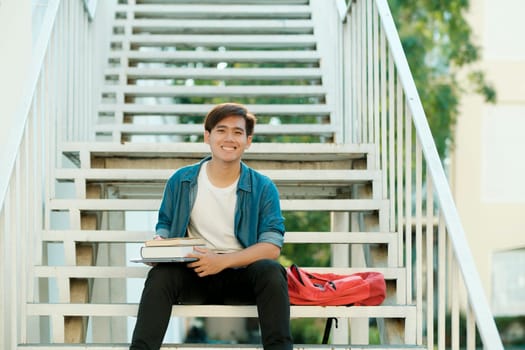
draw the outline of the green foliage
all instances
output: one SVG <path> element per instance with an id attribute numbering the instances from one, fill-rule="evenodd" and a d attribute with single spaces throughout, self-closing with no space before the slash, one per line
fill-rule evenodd
<path id="1" fill-rule="evenodd" d="M 317 319 L 306 318 L 302 319 L 291 319 L 291 331 L 294 343 L 299 344 L 321 344 L 326 320 L 326 319 L 319 318 Z"/>
<path id="2" fill-rule="evenodd" d="M 495 320 L 497 327 L 502 339 L 502 341 L 506 348 L 513 346 L 523 346 L 525 343 L 525 316 L 516 316 L 514 317 L 496 317 Z"/>
<path id="3" fill-rule="evenodd" d="M 330 265 L 330 248 L 328 244 L 287 244 L 283 246 L 281 257 L 281 262 L 284 266 L 288 266 L 293 263 L 303 267 L 312 266 L 322 267 Z M 329 231 L 330 219 L 328 213 L 318 212 L 284 212 L 286 230 L 298 232 L 314 231 L 323 232 Z"/>
<path id="4" fill-rule="evenodd" d="M 463 14 L 468 8 L 469 4 L 468 0 L 388 0 L 419 93 L 439 152 L 442 158 L 446 157 L 448 149 L 453 145 L 452 133 L 458 114 L 458 108 L 461 95 L 466 92 L 474 92 L 483 96 L 487 102 L 496 102 L 496 93 L 493 87 L 486 81 L 484 73 L 472 66 L 480 57 L 480 50 L 472 41 L 472 35 L 470 26 Z"/>

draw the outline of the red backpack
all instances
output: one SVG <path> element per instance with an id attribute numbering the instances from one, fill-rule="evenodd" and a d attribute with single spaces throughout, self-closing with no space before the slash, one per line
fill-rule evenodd
<path id="1" fill-rule="evenodd" d="M 300 268 L 294 264 L 287 269 L 290 303 L 294 305 L 308 305 L 331 306 L 344 305 L 369 306 L 378 305 L 382 303 L 386 296 L 386 284 L 383 274 L 378 272 L 370 272 L 356 273 L 348 275 L 341 275 L 330 273 L 319 273 L 307 272 Z"/>

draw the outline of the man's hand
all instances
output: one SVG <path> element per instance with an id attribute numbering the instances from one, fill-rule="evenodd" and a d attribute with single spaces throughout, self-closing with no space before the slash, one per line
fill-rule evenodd
<path id="1" fill-rule="evenodd" d="M 218 254 L 211 251 L 205 248 L 195 247 L 194 252 L 186 256 L 199 259 L 186 265 L 197 273 L 199 277 L 202 277 L 219 273 L 227 267 L 226 260 L 226 254 Z"/>
<path id="2" fill-rule="evenodd" d="M 208 249 L 198 248 L 196 247 L 193 253 L 187 255 L 200 260 L 190 263 L 186 266 L 193 269 L 201 277 L 216 274 L 228 268 L 244 267 L 258 260 L 265 259 L 278 259 L 280 252 L 280 247 L 277 246 L 270 243 L 261 242 L 235 252 L 220 254 L 215 253 Z"/>

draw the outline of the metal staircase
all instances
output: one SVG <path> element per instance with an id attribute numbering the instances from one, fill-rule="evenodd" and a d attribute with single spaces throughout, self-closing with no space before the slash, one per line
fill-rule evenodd
<path id="1" fill-rule="evenodd" d="M 378 318 L 397 326 L 389 333 L 384 329 L 385 342 L 415 345 L 415 306 L 406 304 L 404 268 L 398 266 L 398 240 L 388 227 L 389 204 L 382 196 L 379 170 L 375 170 L 375 145 L 338 145 L 338 114 L 330 91 L 337 84 L 334 70 L 324 66 L 336 57 L 334 50 L 318 50 L 327 34 L 315 26 L 310 1 L 239 1 L 233 4 L 222 1 L 185 2 L 141 1 L 123 1 L 117 6 L 111 39 L 112 45 L 96 130 L 98 143 L 63 143 L 61 151 L 72 167 L 55 170 L 56 190 L 47 207 L 51 220 L 64 220 L 64 228 L 47 230 L 43 233 L 43 245 L 60 245 L 58 252 L 64 259 L 56 266 L 51 261 L 34 269 L 38 279 L 54 279 L 57 299 L 27 305 L 28 315 L 50 318 L 52 347 L 70 343 L 91 343 L 89 349 L 100 349 L 100 343 L 126 342 L 126 334 L 112 329 L 126 329 L 126 317 L 136 316 L 137 300 L 129 301 L 122 280 L 145 277 L 148 267 L 129 266 L 125 244 L 147 240 L 152 232 L 135 232 L 126 226 L 124 218 L 130 212 L 154 212 L 158 209 L 164 183 L 176 168 L 200 160 L 209 150 L 201 141 L 203 117 L 213 104 L 228 101 L 244 103 L 258 116 L 256 142 L 244 157 L 246 162 L 271 177 L 279 187 L 283 212 L 322 212 L 333 221 L 328 232 L 288 232 L 285 244 L 334 244 L 331 270 L 346 273 L 371 270 L 383 272 L 389 283 L 389 297 L 381 307 L 292 307 L 292 317 L 338 317 L 357 324 L 351 338 L 354 344 L 368 344 L 368 320 Z M 255 306 L 174 306 L 173 317 L 256 317 Z M 364 216 L 374 217 L 375 225 L 358 224 Z M 335 332 L 340 343 L 349 343 L 348 335 Z M 375 252 L 376 259 L 364 258 L 367 252 Z M 348 332 L 348 322 L 340 324 L 343 332 Z"/>
<path id="2" fill-rule="evenodd" d="M 45 171 L 50 180 L 49 190 L 45 193 L 42 224 L 37 243 L 43 254 L 27 260 L 36 262 L 27 268 L 35 285 L 23 290 L 28 296 L 21 305 L 20 336 L 16 337 L 16 348 L 30 350 L 66 349 L 123 350 L 129 346 L 130 318 L 136 315 L 138 298 L 130 293 L 129 280 L 143 280 L 149 268 L 128 263 L 138 252 L 138 245 L 153 234 L 152 229 L 138 229 L 129 225 L 129 218 L 157 211 L 165 181 L 179 167 L 199 161 L 210 150 L 202 141 L 202 118 L 217 102 L 241 102 L 258 117 L 254 141 L 243 160 L 274 180 L 279 189 L 283 213 L 321 213 L 329 224 L 325 231 L 313 231 L 306 225 L 285 235 L 285 245 L 329 245 L 331 266 L 304 266 L 311 270 L 350 273 L 358 271 L 381 271 L 387 282 L 387 298 L 382 305 L 371 307 L 291 306 L 292 319 L 338 317 L 340 326 L 332 332 L 331 345 L 296 344 L 295 349 L 433 349 L 435 325 L 440 349 L 447 343 L 443 290 L 457 285 L 444 275 L 458 273 L 458 257 L 445 249 L 448 225 L 443 218 L 447 211 L 434 210 L 432 192 L 443 193 L 438 181 L 433 189 L 432 158 L 422 156 L 422 146 L 411 133 L 412 103 L 410 87 L 402 84 L 406 74 L 393 49 L 399 40 L 392 36 L 383 1 L 275 0 L 117 0 L 109 40 L 110 45 L 92 138 L 65 137 L 57 141 L 57 165 Z M 204 306 L 174 305 L 172 317 L 186 319 L 198 317 L 219 319 L 218 324 L 244 325 L 241 320 L 257 317 L 254 306 L 208 305 Z M 256 341 L 239 344 L 164 344 L 163 349 L 263 349 Z M 459 341 L 459 299 L 454 291 L 449 302 L 453 321 L 452 342 Z M 483 314 L 484 303 L 476 316 L 485 344 L 497 344 Z M 439 248 L 439 261 L 449 268 L 435 284 L 433 249 Z M 370 322 L 375 322 L 380 333 L 380 344 L 369 344 Z M 421 195 L 422 179 L 428 180 L 426 199 Z M 466 310 L 471 316 L 476 302 L 470 297 Z M 470 318 L 468 328 L 475 333 L 475 325 Z M 412 208 L 412 186 L 416 194 Z M 426 237 L 424 257 L 422 234 Z M 434 306 L 434 289 L 439 302 Z M 434 309 L 439 309 L 434 326 Z M 415 165 L 409 158 L 414 150 Z"/>
<path id="3" fill-rule="evenodd" d="M 158 144 L 133 144 L 95 143 L 90 145 L 74 144 L 65 145 L 64 152 L 79 168 L 58 169 L 56 175 L 58 181 L 67 183 L 76 190 L 71 198 L 52 198 L 49 204 L 50 213 L 66 213 L 70 224 L 68 228 L 51 230 L 44 233 L 43 241 L 63 246 L 65 261 L 62 266 L 38 266 L 35 271 L 39 278 L 55 278 L 60 300 L 53 303 L 37 303 L 28 306 L 29 315 L 50 317 L 53 321 L 52 341 L 57 343 L 70 342 L 84 342 L 86 322 L 91 322 L 95 330 L 97 322 L 109 325 L 125 321 L 125 317 L 136 315 L 137 300 L 126 302 L 124 290 L 113 290 L 122 278 L 143 278 L 149 268 L 126 264 L 127 257 L 120 244 L 127 242 L 141 242 L 151 236 L 152 232 L 131 231 L 122 225 L 122 212 L 153 211 L 158 209 L 163 183 L 175 168 L 199 159 L 207 153 L 207 146 L 200 143 Z M 381 223 L 388 209 L 388 203 L 374 195 L 367 198 L 355 198 L 353 188 L 368 185 L 376 193 L 381 191 L 377 172 L 373 169 L 352 169 L 356 163 L 365 163 L 373 158 L 374 148 L 366 145 L 300 144 L 270 144 L 258 143 L 245 155 L 245 161 L 271 177 L 280 188 L 283 211 L 333 212 L 334 226 L 328 232 L 287 232 L 286 244 L 323 243 L 337 243 L 339 247 L 351 245 L 368 246 L 385 252 L 383 260 L 374 266 L 340 266 L 330 270 L 345 273 L 373 270 L 383 272 L 389 284 L 388 299 L 381 307 L 292 307 L 292 317 L 339 317 L 355 319 L 386 318 L 403 320 L 399 336 L 405 343 L 414 344 L 413 328 L 415 320 L 415 308 L 406 304 L 404 269 L 397 266 L 397 238 L 394 232 L 352 232 L 335 226 L 344 224 L 336 217 L 366 213 L 376 216 Z M 175 306 L 173 316 L 194 317 L 255 317 L 256 311 L 254 307 L 208 305 L 204 306 Z M 100 329 L 93 337 L 94 341 L 107 343 L 119 339 L 117 334 L 108 332 L 105 337 Z M 103 297 L 95 297 L 103 288 L 108 293 Z M 333 261 L 339 265 L 343 257 L 334 257 Z M 98 345 L 92 344 L 89 349 L 98 349 Z M 109 281 L 110 286 L 101 287 L 105 282 Z"/>
<path id="4" fill-rule="evenodd" d="M 96 128 L 97 135 L 119 142 L 133 140 L 145 135 L 164 136 L 163 140 L 188 140 L 189 136 L 202 134 L 202 118 L 217 101 L 236 101 L 244 104 L 259 117 L 257 132 L 260 140 L 274 140 L 276 136 L 300 140 L 301 136 L 310 140 L 335 141 L 340 132 L 333 94 L 336 88 L 333 66 L 336 50 L 319 51 L 320 42 L 327 37 L 319 25 L 314 31 L 315 19 L 308 1 L 208 1 L 138 2 L 129 1 L 118 6 L 111 40 L 113 48 L 109 60 L 111 65 L 106 72 L 106 85 L 103 92 L 104 99 L 100 108 L 100 122 Z"/>

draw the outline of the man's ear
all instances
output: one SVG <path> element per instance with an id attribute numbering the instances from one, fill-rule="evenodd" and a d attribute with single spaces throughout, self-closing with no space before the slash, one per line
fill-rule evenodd
<path id="1" fill-rule="evenodd" d="M 209 140 L 210 132 L 206 130 L 204 132 L 204 143 L 209 144 Z"/>
<path id="2" fill-rule="evenodd" d="M 247 142 L 245 148 L 246 149 L 247 149 L 251 146 L 253 137 L 253 135 L 251 135 L 247 137 Z"/>

